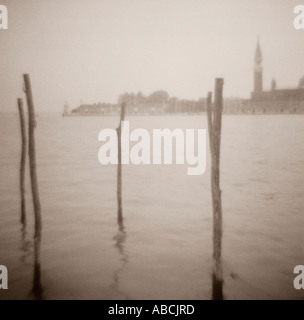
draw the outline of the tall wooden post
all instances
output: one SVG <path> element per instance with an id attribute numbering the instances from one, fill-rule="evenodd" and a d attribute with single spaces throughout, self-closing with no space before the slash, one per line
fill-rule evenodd
<path id="1" fill-rule="evenodd" d="M 18 105 L 20 120 L 21 131 L 22 143 L 21 155 L 20 168 L 20 182 L 21 204 L 21 222 L 24 228 L 26 224 L 26 217 L 25 198 L 25 188 L 24 184 L 25 176 L 26 154 L 27 146 L 26 147 L 27 142 L 26 135 L 26 128 L 24 112 L 23 107 L 23 102 L 21 98 L 18 98 Z"/>
<path id="2" fill-rule="evenodd" d="M 122 129 L 121 126 L 121 122 L 124 121 L 126 103 L 122 102 L 121 106 L 121 110 L 119 127 L 117 128 L 118 142 L 118 160 L 117 179 L 117 190 L 118 210 L 118 221 L 119 225 L 121 223 L 123 219 L 122 214 L 122 173 L 121 154 L 121 133 Z"/>
<path id="3" fill-rule="evenodd" d="M 223 104 L 223 96 L 222 98 L 224 80 L 220 78 L 215 80 L 215 97 L 212 115 L 211 112 L 211 96 L 209 92 L 208 96 L 209 106 L 207 104 L 208 120 L 209 138 L 211 142 L 211 184 L 212 196 L 213 218 L 213 264 L 212 287 L 212 298 L 215 300 L 223 300 L 223 282 L 221 258 L 222 244 L 222 208 L 221 201 L 220 178 L 220 154 L 221 132 L 221 128 Z"/>
<path id="4" fill-rule="evenodd" d="M 36 161 L 35 138 L 34 132 L 36 125 L 34 105 L 33 100 L 31 88 L 30 78 L 28 74 L 24 74 L 23 77 L 24 77 L 25 91 L 27 100 L 29 120 L 29 151 L 30 173 L 32 193 L 33 199 L 35 219 L 34 249 L 34 269 L 33 292 L 38 296 L 42 293 L 41 278 L 41 261 L 40 257 L 41 235 L 42 226 L 41 215 L 41 208 L 39 196 L 38 182 L 37 180 Z"/>

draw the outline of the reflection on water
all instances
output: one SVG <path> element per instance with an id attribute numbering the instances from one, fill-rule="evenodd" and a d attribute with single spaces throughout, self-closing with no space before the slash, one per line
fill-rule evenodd
<path id="1" fill-rule="evenodd" d="M 41 267 L 40 263 L 35 263 L 34 266 L 34 270 L 33 285 L 32 292 L 37 300 L 43 300 L 43 289 L 41 283 Z M 36 248 L 35 252 L 37 250 Z"/>
<path id="2" fill-rule="evenodd" d="M 118 217 L 117 221 L 118 225 L 118 229 L 116 235 L 112 238 L 116 241 L 114 245 L 118 252 L 120 257 L 120 260 L 121 264 L 119 268 L 115 270 L 113 277 L 113 284 L 109 287 L 112 289 L 122 294 L 126 298 L 124 299 L 128 299 L 127 295 L 119 290 L 119 278 L 121 274 L 125 268 L 129 260 L 129 258 L 125 250 L 125 244 L 127 237 L 127 235 L 123 220 L 123 217 L 122 206 L 118 206 Z"/>
<path id="3" fill-rule="evenodd" d="M 20 259 L 23 264 L 29 264 L 28 260 L 31 255 L 32 244 L 28 239 L 27 241 L 27 236 L 26 225 L 24 224 L 22 224 L 21 231 L 21 255 Z"/>
<path id="4" fill-rule="evenodd" d="M 26 223 L 26 211 L 25 200 L 24 191 L 21 191 L 21 221 L 22 227 L 24 227 L 25 229 Z"/>
<path id="5" fill-rule="evenodd" d="M 215 274 L 213 271 L 212 278 L 212 300 L 222 300 L 224 299 L 223 294 L 223 281 L 217 279 Z"/>
<path id="6" fill-rule="evenodd" d="M 33 253 L 33 243 L 29 240 L 27 238 L 26 221 L 22 219 L 21 220 L 21 248 L 20 246 L 21 252 L 20 261 L 21 261 L 23 265 L 31 265 L 31 264 L 28 260 L 32 257 Z M 42 300 L 43 298 L 43 290 L 40 284 L 41 276 L 41 274 L 40 265 L 38 265 L 34 264 L 33 273 L 34 274 L 33 279 L 33 287 L 31 291 L 29 293 L 30 295 L 34 295 L 34 298 L 38 300 Z M 21 209 L 24 214 L 25 214 L 24 208 L 23 205 Z M 23 214 L 21 215 L 23 218 Z"/>

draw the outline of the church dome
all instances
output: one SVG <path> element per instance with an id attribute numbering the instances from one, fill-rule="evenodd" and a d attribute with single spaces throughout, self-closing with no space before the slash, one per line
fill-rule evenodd
<path id="1" fill-rule="evenodd" d="M 304 76 L 299 80 L 299 84 L 298 87 L 300 88 L 304 88 Z"/>

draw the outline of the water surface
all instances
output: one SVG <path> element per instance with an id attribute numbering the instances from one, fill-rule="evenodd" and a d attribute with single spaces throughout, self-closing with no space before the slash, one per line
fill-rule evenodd
<path id="1" fill-rule="evenodd" d="M 38 174 L 43 220 L 42 257 L 42 280 L 45 299 L 211 299 L 212 244 L 212 214 L 210 184 L 210 168 L 209 149 L 207 148 L 207 172 L 200 176 L 187 176 L 187 165 L 123 165 L 123 223 L 117 224 L 116 165 L 101 166 L 96 155 L 101 144 L 97 139 L 100 129 L 118 127 L 119 117 L 76 117 L 62 118 L 58 116 L 41 114 L 37 120 L 36 138 Z M 293 267 L 304 263 L 304 196 L 304 115 L 282 115 L 230 116 L 223 117 L 221 161 L 221 178 L 223 217 L 223 250 L 224 294 L 226 299 L 304 299 L 303 291 L 293 288 Z M 9 290 L 0 290 L 0 299 L 34 299 L 30 292 L 33 274 L 33 211 L 28 167 L 26 179 L 26 190 L 27 228 L 22 230 L 20 220 L 19 172 L 21 143 L 18 114 L 1 114 L 0 122 L 0 264 L 6 265 L 9 271 Z M 150 131 L 155 128 L 208 128 L 205 115 L 182 116 L 172 115 L 148 117 L 127 116 L 131 128 L 144 128 Z"/>

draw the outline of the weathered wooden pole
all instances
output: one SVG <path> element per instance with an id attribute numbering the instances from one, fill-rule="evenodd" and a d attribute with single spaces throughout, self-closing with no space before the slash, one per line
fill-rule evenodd
<path id="1" fill-rule="evenodd" d="M 41 213 L 41 207 L 40 203 L 38 183 L 37 179 L 36 162 L 35 137 L 34 132 L 36 125 L 34 105 L 33 100 L 31 88 L 30 78 L 28 74 L 24 74 L 23 77 L 24 77 L 25 91 L 27 100 L 29 120 L 29 151 L 30 173 L 32 193 L 33 199 L 35 219 L 34 249 L 34 270 L 33 291 L 36 295 L 40 296 L 42 292 L 41 277 L 41 261 L 40 257 L 41 235 L 42 226 Z"/>
<path id="2" fill-rule="evenodd" d="M 18 105 L 20 120 L 21 131 L 22 143 L 21 155 L 20 168 L 20 182 L 21 204 L 21 222 L 24 227 L 26 224 L 26 218 L 25 197 L 25 188 L 24 184 L 25 178 L 26 153 L 27 147 L 26 128 L 24 112 L 23 107 L 23 102 L 21 98 L 18 98 Z"/>
<path id="3" fill-rule="evenodd" d="M 212 287 L 212 298 L 215 300 L 223 300 L 223 282 L 221 258 L 222 244 L 222 208 L 221 201 L 220 178 L 220 154 L 221 132 L 221 128 L 223 104 L 223 99 L 222 95 L 223 91 L 223 79 L 219 78 L 215 80 L 215 96 L 212 116 L 211 113 L 211 96 L 208 92 L 209 107 L 207 104 L 209 138 L 211 141 L 211 186 L 212 196 L 213 218 L 213 264 Z"/>
<path id="4" fill-rule="evenodd" d="M 119 225 L 121 223 L 123 219 L 122 212 L 122 173 L 121 154 L 121 130 L 122 132 L 121 122 L 124 121 L 126 103 L 122 102 L 121 106 L 120 121 L 118 129 L 117 127 L 118 143 L 118 160 L 117 179 L 117 190 L 118 210 L 118 221 Z"/>

